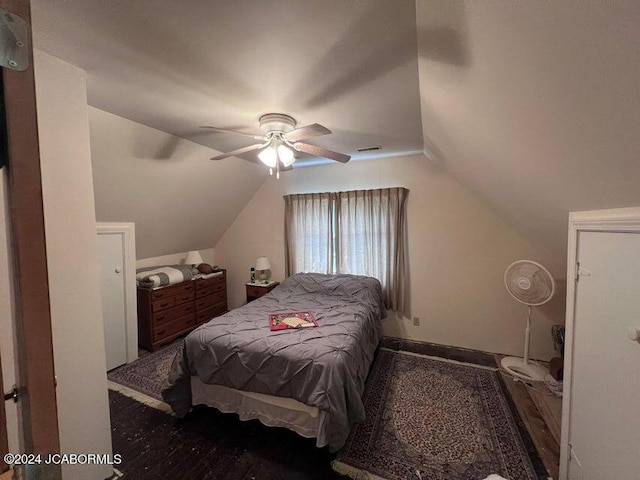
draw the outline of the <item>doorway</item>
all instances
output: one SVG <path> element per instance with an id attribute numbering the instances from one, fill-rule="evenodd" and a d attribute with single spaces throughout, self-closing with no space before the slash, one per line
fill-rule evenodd
<path id="1" fill-rule="evenodd" d="M 637 453 L 640 442 L 640 418 L 635 414 L 640 387 L 638 368 L 640 364 L 640 259 L 640 209 L 620 209 L 600 212 L 581 212 L 570 216 L 569 251 L 569 277 L 575 280 L 568 285 L 567 302 L 567 338 L 565 354 L 565 387 L 564 396 L 560 478 L 572 480 L 587 478 L 615 478 L 621 480 L 636 480 L 640 466 L 640 458 Z"/>
<path id="2" fill-rule="evenodd" d="M 105 337 L 105 346 L 108 371 L 126 363 L 130 363 L 138 358 L 136 285 L 135 280 L 135 223 L 98 223 L 97 227 L 103 316 Z"/>

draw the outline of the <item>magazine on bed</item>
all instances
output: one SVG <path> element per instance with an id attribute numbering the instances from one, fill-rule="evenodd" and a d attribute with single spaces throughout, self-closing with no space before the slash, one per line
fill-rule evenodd
<path id="1" fill-rule="evenodd" d="M 269 314 L 269 325 L 271 330 L 274 331 L 289 329 L 293 329 L 315 327 L 319 326 L 310 311 L 303 311 L 301 312 L 288 312 Z"/>

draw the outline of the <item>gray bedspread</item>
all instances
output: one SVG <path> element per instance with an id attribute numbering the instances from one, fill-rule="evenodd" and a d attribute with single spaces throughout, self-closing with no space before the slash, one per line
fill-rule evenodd
<path id="1" fill-rule="evenodd" d="M 186 337 L 183 346 L 177 353 L 170 372 L 169 385 L 163 392 L 163 397 L 178 416 L 185 416 L 191 407 L 190 377 L 195 374 L 204 384 L 216 384 L 241 390 L 292 398 L 326 412 L 325 421 L 319 428 L 317 446 L 328 445 L 333 452 L 343 446 L 353 424 L 362 421 L 365 415 L 362 397 L 365 382 L 381 333 L 381 319 L 385 314 L 380 283 L 372 277 L 306 273 L 290 276 L 269 294 L 200 326 Z M 317 318 L 318 328 L 271 331 L 268 324 L 269 313 L 309 311 Z"/>

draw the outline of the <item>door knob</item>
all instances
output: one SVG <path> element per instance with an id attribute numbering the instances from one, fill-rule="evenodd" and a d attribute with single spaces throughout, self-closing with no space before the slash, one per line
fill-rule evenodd
<path id="1" fill-rule="evenodd" d="M 630 340 L 635 341 L 639 341 L 640 339 L 640 328 L 633 327 L 629 327 L 627 330 L 627 335 Z"/>
<path id="2" fill-rule="evenodd" d="M 116 268 L 115 269 L 115 273 L 120 273 L 122 272 L 122 268 L 118 267 Z"/>

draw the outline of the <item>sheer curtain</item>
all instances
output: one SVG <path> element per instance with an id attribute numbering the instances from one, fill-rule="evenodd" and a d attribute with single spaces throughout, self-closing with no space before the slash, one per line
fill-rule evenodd
<path id="1" fill-rule="evenodd" d="M 287 275 L 299 272 L 344 273 L 373 276 L 381 282 L 387 308 L 406 313 L 408 306 L 408 270 L 406 266 L 406 222 L 405 211 L 408 190 L 404 188 L 389 188 L 385 189 L 366 190 L 332 193 L 291 195 L 285 196 L 285 242 Z"/>
<path id="2" fill-rule="evenodd" d="M 312 194 L 290 195 L 284 196 L 285 204 L 285 247 L 286 275 L 302 272 L 335 273 L 335 262 L 334 199 L 334 194 L 328 193 Z"/>
<path id="3" fill-rule="evenodd" d="M 406 278 L 407 273 L 405 253 L 405 206 L 408 190 L 403 188 L 382 189 L 341 192 L 337 194 L 335 211 L 338 236 L 337 248 L 338 272 L 371 276 L 380 280 L 385 296 L 386 307 L 401 312 L 406 312 L 408 306 L 406 292 L 407 283 Z"/>

